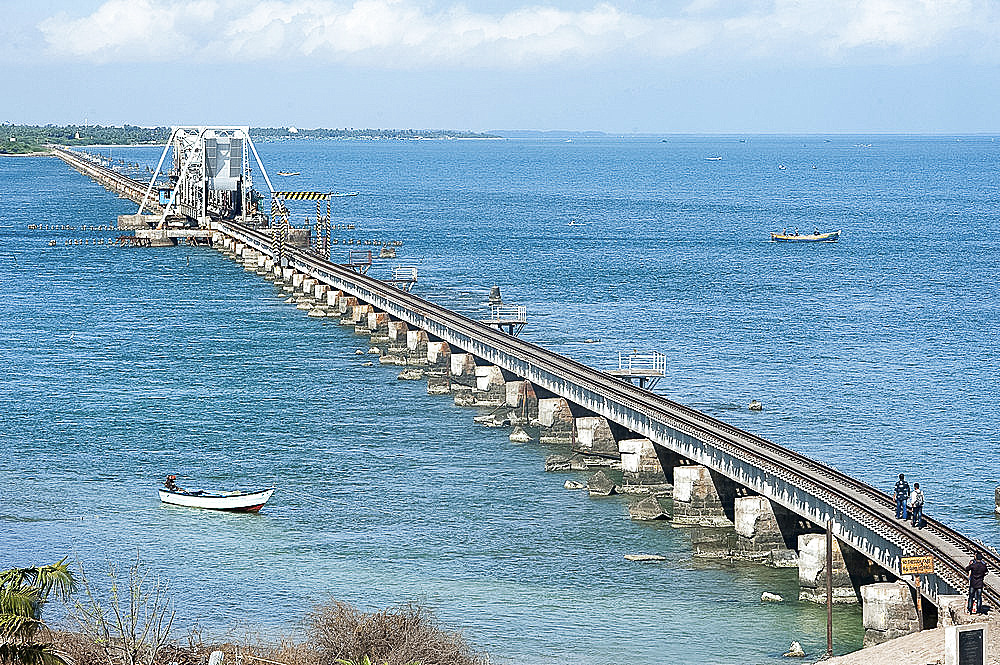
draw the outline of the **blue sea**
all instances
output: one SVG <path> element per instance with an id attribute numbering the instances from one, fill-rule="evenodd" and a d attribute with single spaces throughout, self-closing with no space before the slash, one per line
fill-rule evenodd
<path id="1" fill-rule="evenodd" d="M 171 588 L 179 635 L 197 625 L 218 637 L 253 625 L 269 635 L 296 634 L 307 609 L 333 598 L 370 610 L 417 600 L 498 663 L 606 665 L 777 663 L 793 639 L 815 657 L 825 650 L 825 607 L 797 601 L 797 572 L 693 558 L 685 530 L 629 520 L 625 498 L 592 499 L 561 486 L 588 474 L 545 474 L 543 458 L 559 448 L 511 444 L 505 430 L 483 428 L 446 397 L 428 396 L 424 383 L 397 381 L 398 369 L 365 366 L 368 341 L 331 321 L 309 319 L 269 283 L 207 248 L 121 249 L 65 241 L 113 238 L 118 232 L 82 231 L 136 210 L 54 158 L 4 158 L 0 171 L 0 568 L 48 563 L 68 555 L 98 581 L 103 571 L 139 556 Z M 1000 145 L 992 137 L 816 136 L 684 137 L 555 140 L 261 142 L 257 150 L 279 188 L 360 193 L 334 202 L 333 221 L 356 229 L 335 231 L 334 259 L 347 255 L 346 240 L 403 241 L 395 261 L 377 261 L 370 274 L 386 278 L 395 264 L 418 267 L 416 294 L 471 316 L 482 316 L 489 287 L 499 284 L 506 302 L 527 306 L 530 322 L 521 336 L 595 367 L 614 369 L 620 351 L 660 351 L 668 362 L 660 393 L 829 464 L 887 491 L 900 471 L 926 489 L 928 513 L 993 546 L 1000 542 L 993 497 L 1000 475 L 995 453 L 1000 404 L 1000 250 Z M 221 488 L 277 486 L 274 498 L 258 516 L 222 514 L 159 505 L 155 489 L 172 472 L 182 485 Z M 837 652 L 860 648 L 862 615 L 857 607 L 834 611 Z M 768 242 L 770 231 L 843 230 L 838 244 L 787 245 Z M 115 148 L 111 157 L 156 166 L 158 148 Z M 663 553 L 665 563 L 640 565 L 622 559 L 628 553 Z M 761 604 L 762 591 L 780 593 L 785 603 Z M 316 214 L 311 204 L 302 204 L 292 221 Z M 29 223 L 77 230 L 28 230 Z M 746 410 L 753 398 L 765 404 L 762 413 Z"/>

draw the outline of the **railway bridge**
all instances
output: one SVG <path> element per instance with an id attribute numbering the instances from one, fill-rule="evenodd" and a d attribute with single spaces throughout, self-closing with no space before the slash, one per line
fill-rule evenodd
<path id="1" fill-rule="evenodd" d="M 1000 608 L 1000 556 L 931 517 L 919 529 L 896 517 L 891 496 L 824 464 L 614 376 L 467 317 L 330 259 L 329 252 L 274 241 L 283 232 L 271 221 L 206 216 L 197 222 L 214 246 L 294 294 L 314 316 L 335 316 L 380 347 L 383 362 L 420 367 L 428 380 L 428 392 L 454 394 L 457 404 L 489 406 L 505 414 L 503 422 L 531 438 L 568 445 L 568 464 L 614 465 L 622 471 L 622 488 L 640 495 L 655 517 L 660 507 L 675 524 L 692 527 L 694 546 L 707 555 L 734 556 L 778 566 L 798 566 L 802 597 L 815 601 L 864 602 L 877 617 L 869 628 L 874 642 L 954 619 L 952 602 L 967 589 L 965 566 L 976 551 L 982 551 L 990 568 L 983 599 L 994 608 Z M 101 173 L 113 190 L 138 201 L 147 198 L 148 188 L 118 173 Z M 935 572 L 911 576 L 902 571 L 904 557 L 932 556 Z M 61 152 L 57 155 L 73 164 L 74 157 Z"/>

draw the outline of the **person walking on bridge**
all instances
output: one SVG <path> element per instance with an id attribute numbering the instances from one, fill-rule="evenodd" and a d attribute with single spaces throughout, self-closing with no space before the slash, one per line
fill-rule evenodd
<path id="1" fill-rule="evenodd" d="M 904 479 L 904 474 L 900 473 L 899 478 L 894 487 L 894 493 L 897 519 L 906 519 L 907 515 L 907 503 L 910 493 L 910 488 L 909 483 Z"/>
<path id="2" fill-rule="evenodd" d="M 910 495 L 909 499 L 912 518 L 912 526 L 920 528 L 922 524 L 924 500 L 924 494 L 920 488 L 920 484 L 916 482 Z"/>
<path id="3" fill-rule="evenodd" d="M 974 559 L 964 568 L 969 574 L 969 587 L 967 609 L 969 614 L 973 614 L 973 606 L 978 614 L 983 613 L 982 606 L 982 595 L 984 584 L 984 578 L 988 571 L 988 567 L 983 558 L 983 553 L 980 551 L 976 551 Z"/>

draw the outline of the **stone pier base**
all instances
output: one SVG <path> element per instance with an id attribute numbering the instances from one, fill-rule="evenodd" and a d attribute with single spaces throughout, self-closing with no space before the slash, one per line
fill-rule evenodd
<path id="1" fill-rule="evenodd" d="M 778 523 L 773 504 L 766 497 L 758 496 L 735 497 L 734 520 L 737 537 L 734 555 L 738 558 L 758 562 L 777 567 L 797 567 L 797 556 L 795 551 L 788 548 Z"/>
<path id="2" fill-rule="evenodd" d="M 573 441 L 575 422 L 569 403 L 565 398 L 557 397 L 555 398 L 545 398 L 538 400 L 538 414 L 539 439 L 540 443 L 570 445 Z"/>
<path id="3" fill-rule="evenodd" d="M 527 380 L 514 380 L 506 382 L 506 403 L 511 409 L 510 417 L 513 423 L 523 426 L 538 420 L 538 400 L 533 385 Z"/>
<path id="4" fill-rule="evenodd" d="M 674 502 L 672 522 L 679 526 L 733 527 L 733 522 L 726 516 L 720 495 L 709 469 L 700 465 L 675 467 L 673 472 L 674 486 L 673 498 Z"/>
<path id="5" fill-rule="evenodd" d="M 648 438 L 635 438 L 633 439 L 624 439 L 618 442 L 619 455 L 622 463 L 623 485 L 626 491 L 648 487 L 659 489 L 668 487 L 667 480 L 654 445 Z"/>
<path id="6" fill-rule="evenodd" d="M 601 416 L 586 416 L 575 419 L 576 435 L 573 451 L 582 454 L 611 459 L 620 459 L 618 444 L 613 434 L 608 419 Z"/>
<path id="7" fill-rule="evenodd" d="M 914 595 L 909 586 L 900 582 L 886 582 L 862 586 L 860 590 L 862 601 L 863 624 L 865 631 L 863 646 L 866 647 L 885 642 L 895 638 L 917 632 L 919 627 Z"/>
<path id="8" fill-rule="evenodd" d="M 462 404 L 471 399 L 466 396 L 476 389 L 476 368 L 475 357 L 468 353 L 458 353 L 452 352 L 451 357 L 449 384 L 450 391 L 455 395 L 455 404 Z"/>
<path id="9" fill-rule="evenodd" d="M 819 603 L 826 603 L 826 533 L 810 533 L 798 536 L 798 563 L 800 590 L 799 599 Z M 832 546 L 833 564 L 833 604 L 855 604 L 859 602 L 858 594 L 854 587 L 838 540 L 834 537 Z"/>
<path id="10" fill-rule="evenodd" d="M 423 330 L 407 330 L 406 341 L 407 350 L 406 355 L 406 364 L 412 366 L 426 366 L 428 362 L 428 353 L 429 341 L 427 332 Z"/>

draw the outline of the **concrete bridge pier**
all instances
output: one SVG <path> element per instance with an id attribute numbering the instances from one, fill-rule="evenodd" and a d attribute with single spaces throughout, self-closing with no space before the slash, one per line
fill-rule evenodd
<path id="1" fill-rule="evenodd" d="M 798 536 L 798 565 L 800 590 L 799 599 L 819 603 L 826 603 L 827 598 L 826 587 L 826 544 L 827 538 L 825 533 L 809 533 Z M 832 547 L 833 561 L 832 576 L 833 604 L 856 604 L 860 601 L 858 589 L 853 581 L 846 562 L 840 541 L 834 538 Z"/>
<path id="2" fill-rule="evenodd" d="M 450 345 L 443 341 L 429 341 L 427 351 L 427 368 L 425 373 L 428 383 L 427 390 L 429 394 L 438 395 L 449 394 L 451 389 L 451 361 L 452 353 Z"/>
<path id="3" fill-rule="evenodd" d="M 623 438 L 617 444 L 622 466 L 624 492 L 644 491 L 650 489 L 657 491 L 665 491 L 669 486 L 666 476 L 654 443 L 649 438 Z"/>
<path id="4" fill-rule="evenodd" d="M 367 303 L 361 303 L 354 313 L 357 319 L 354 325 L 354 333 L 360 335 L 365 335 L 370 337 L 371 333 L 368 323 L 370 315 L 374 314 L 376 310 L 373 306 Z"/>
<path id="5" fill-rule="evenodd" d="M 260 252 L 258 256 L 257 266 L 255 271 L 258 276 L 265 277 L 270 274 L 273 268 L 273 262 L 270 257 Z"/>
<path id="6" fill-rule="evenodd" d="M 547 444 L 559 444 L 572 445 L 576 434 L 576 421 L 571 409 L 569 401 L 561 397 L 549 397 L 538 399 L 538 412 L 539 442 Z"/>
<path id="7" fill-rule="evenodd" d="M 672 521 L 677 526 L 688 526 L 721 527 L 732 529 L 734 525 L 731 513 L 727 515 L 726 504 L 733 506 L 736 493 L 736 486 L 735 482 L 700 465 L 687 465 L 673 468 L 673 494 L 674 510 Z"/>
<path id="8" fill-rule="evenodd" d="M 474 354 L 453 351 L 451 355 L 450 372 L 450 391 L 454 395 L 456 402 L 467 399 L 464 395 L 460 397 L 460 393 L 469 393 L 476 388 L 476 364 Z"/>
<path id="9" fill-rule="evenodd" d="M 251 272 L 256 272 L 258 259 L 262 254 L 251 248 L 245 248 L 241 254 L 240 261 L 246 271 Z"/>
<path id="10" fill-rule="evenodd" d="M 315 286 L 319 283 L 317 279 L 306 276 L 302 281 L 299 287 L 302 296 L 313 300 L 313 293 Z"/>
<path id="11" fill-rule="evenodd" d="M 409 366 L 426 366 L 428 362 L 429 339 L 427 331 L 420 329 L 408 330 L 406 336 L 406 343 L 405 364 Z"/>
<path id="12" fill-rule="evenodd" d="M 367 334 L 367 326 L 368 314 L 374 311 L 374 307 L 367 303 L 360 301 L 351 307 L 340 320 L 341 324 L 353 327 L 355 333 L 362 334 Z"/>
<path id="13" fill-rule="evenodd" d="M 673 526 L 684 527 L 690 536 L 695 556 L 711 558 L 730 557 L 735 547 L 736 536 L 732 513 L 727 513 L 727 507 L 731 507 L 736 493 L 735 482 L 700 465 L 686 465 L 674 468 L 673 479 L 673 513 L 670 519 Z"/>
<path id="14" fill-rule="evenodd" d="M 285 287 L 285 291 L 294 294 L 302 292 L 302 286 L 306 278 L 306 275 L 293 269 L 290 277 L 288 286 Z"/>
<path id="15" fill-rule="evenodd" d="M 388 313 L 379 311 L 374 311 L 368 315 L 368 328 L 370 332 L 370 341 L 373 346 L 383 347 L 388 345 L 390 340 L 389 335 L 389 321 L 392 319 Z"/>
<path id="16" fill-rule="evenodd" d="M 510 418 L 513 425 L 524 427 L 538 420 L 539 401 L 534 387 L 529 380 L 511 380 L 506 383 L 506 404 L 510 409 Z"/>
<path id="17" fill-rule="evenodd" d="M 339 320 L 339 324 L 352 326 L 356 325 L 357 321 L 355 314 L 355 308 L 361 303 L 355 296 L 345 295 L 338 300 L 337 307 L 337 313 L 340 315 Z"/>
<path id="18" fill-rule="evenodd" d="M 736 534 L 736 541 L 734 555 L 738 558 L 761 563 L 775 567 L 795 567 L 799 564 L 796 551 L 789 547 L 785 532 L 793 528 L 796 517 L 783 507 L 775 505 L 766 497 L 755 495 L 750 496 L 737 496 L 734 501 L 734 522 Z"/>
<path id="19" fill-rule="evenodd" d="M 472 368 L 464 367 L 464 371 L 460 378 L 468 376 L 467 371 L 471 368 L 472 390 L 456 390 L 454 399 L 456 406 L 471 407 L 500 407 L 506 403 L 506 383 L 502 369 L 497 366 L 489 364 L 481 365 L 476 363 Z"/>
<path id="20" fill-rule="evenodd" d="M 294 290 L 294 280 L 296 276 L 301 274 L 290 267 L 282 267 L 281 272 L 281 276 L 282 290 L 287 293 L 292 293 Z"/>
<path id="21" fill-rule="evenodd" d="M 903 582 L 883 582 L 862 586 L 860 590 L 862 605 L 863 626 L 865 630 L 863 642 L 865 648 L 919 631 L 919 624 L 915 600 L 915 591 Z M 924 623 L 932 628 L 935 623 Z"/>
<path id="22" fill-rule="evenodd" d="M 583 416 L 575 418 L 574 426 L 576 431 L 572 451 L 580 454 L 604 458 L 610 460 L 620 460 L 619 445 L 612 430 L 612 425 L 607 418 L 600 416 Z"/>
<path id="23" fill-rule="evenodd" d="M 406 365 L 406 360 L 407 349 L 406 340 L 409 329 L 406 322 L 394 320 L 390 319 L 387 323 L 387 338 L 386 351 L 380 357 L 380 363 L 388 365 Z"/>

